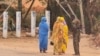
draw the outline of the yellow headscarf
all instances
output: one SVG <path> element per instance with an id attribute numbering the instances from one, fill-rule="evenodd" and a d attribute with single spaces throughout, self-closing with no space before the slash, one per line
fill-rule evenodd
<path id="1" fill-rule="evenodd" d="M 59 15 L 56 20 L 56 22 L 60 22 L 60 19 L 59 21 L 60 17 Z"/>
<path id="2" fill-rule="evenodd" d="M 64 17 L 60 17 L 60 21 L 64 22 L 64 20 L 65 22 Z"/>
<path id="3" fill-rule="evenodd" d="M 62 17 L 58 16 L 56 21 L 59 22 L 64 22 L 64 20 L 65 22 L 64 17 Z"/>

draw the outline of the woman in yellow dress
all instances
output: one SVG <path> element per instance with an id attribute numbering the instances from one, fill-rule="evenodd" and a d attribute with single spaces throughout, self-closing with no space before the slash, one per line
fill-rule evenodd
<path id="1" fill-rule="evenodd" d="M 64 18 L 65 17 L 57 17 L 57 19 L 55 23 L 54 22 L 53 30 L 52 34 L 51 39 L 54 44 L 54 51 L 53 49 L 55 55 L 57 53 L 60 54 L 66 53 L 65 52 L 67 48 L 68 38 L 68 26 L 67 26 L 65 21 Z"/>

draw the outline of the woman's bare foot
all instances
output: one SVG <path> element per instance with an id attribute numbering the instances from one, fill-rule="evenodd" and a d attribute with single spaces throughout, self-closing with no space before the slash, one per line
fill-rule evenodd
<path id="1" fill-rule="evenodd" d="M 42 53 L 42 50 L 40 50 L 40 53 Z"/>
<path id="2" fill-rule="evenodd" d="M 59 51 L 58 55 L 62 55 L 61 51 L 60 53 Z"/>
<path id="3" fill-rule="evenodd" d="M 52 54 L 55 55 L 55 53 Z"/>
<path id="4" fill-rule="evenodd" d="M 43 50 L 43 53 L 47 53 L 46 50 Z"/>
<path id="5" fill-rule="evenodd" d="M 65 54 L 65 51 L 62 51 L 63 54 Z"/>

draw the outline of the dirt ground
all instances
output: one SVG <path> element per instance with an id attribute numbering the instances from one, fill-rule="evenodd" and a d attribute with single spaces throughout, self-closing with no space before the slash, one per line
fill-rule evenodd
<path id="1" fill-rule="evenodd" d="M 46 54 L 42 53 L 39 53 L 38 38 L 32 37 L 24 37 L 24 36 L 20 38 L 14 37 L 9 37 L 6 39 L 2 39 L 4 38 L 0 37 L 0 56 L 60 56 L 58 55 L 53 55 L 53 46 L 51 46 L 48 42 L 48 49 Z M 91 46 L 89 42 L 89 38 L 87 37 L 88 38 L 85 37 L 83 38 L 81 38 L 80 46 L 80 50 L 81 56 L 100 56 L 100 48 L 95 48 Z M 59 55 L 62 56 L 73 56 L 74 53 L 73 48 L 73 43 L 71 38 L 69 39 L 68 48 L 65 55 Z"/>

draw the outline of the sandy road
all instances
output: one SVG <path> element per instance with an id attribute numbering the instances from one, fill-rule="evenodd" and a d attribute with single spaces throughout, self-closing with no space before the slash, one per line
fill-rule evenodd
<path id="1" fill-rule="evenodd" d="M 29 37 L 25 37 L 21 38 L 12 38 L 4 39 L 0 38 L 0 56 L 54 56 L 53 53 L 52 49 L 53 51 L 53 47 L 52 46 L 48 44 L 48 50 L 46 54 L 42 53 L 43 54 L 39 53 L 38 44 L 38 39 Z M 88 38 L 82 38 L 80 44 L 80 48 L 81 56 L 100 56 L 100 49 L 91 48 L 89 45 Z M 73 56 L 74 52 L 73 50 L 73 46 L 72 39 L 69 39 L 68 48 L 65 55 L 59 55 L 61 56 Z M 57 56 L 58 56 L 58 55 L 54 55 Z"/>

